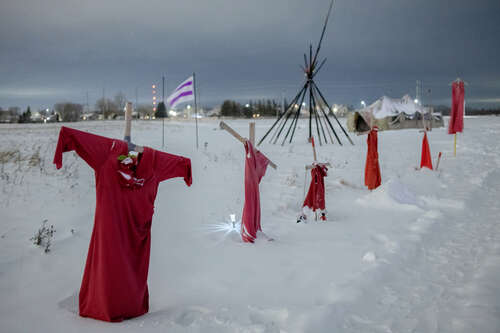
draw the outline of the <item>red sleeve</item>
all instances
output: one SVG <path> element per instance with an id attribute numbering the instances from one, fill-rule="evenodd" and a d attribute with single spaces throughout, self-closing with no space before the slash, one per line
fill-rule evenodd
<path id="1" fill-rule="evenodd" d="M 109 155 L 109 152 L 115 140 L 97 135 L 62 126 L 60 131 L 57 146 L 54 157 L 53 163 L 56 164 L 56 168 L 59 169 L 62 167 L 62 153 L 73 150 L 95 170 L 98 170 L 100 166 L 104 163 Z"/>
<path id="2" fill-rule="evenodd" d="M 177 177 L 183 177 L 186 184 L 189 186 L 192 184 L 192 180 L 191 163 L 190 159 L 179 156 L 158 151 L 155 151 L 154 173 L 159 182 L 172 178 Z"/>

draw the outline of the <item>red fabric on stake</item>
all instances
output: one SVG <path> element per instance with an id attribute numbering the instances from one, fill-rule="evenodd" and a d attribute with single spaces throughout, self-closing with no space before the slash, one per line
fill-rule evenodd
<path id="1" fill-rule="evenodd" d="M 452 104 L 449 124 L 448 133 L 451 134 L 455 134 L 458 132 L 462 132 L 464 123 L 463 119 L 464 115 L 464 84 L 463 80 L 458 82 L 453 82 L 452 87 Z"/>
<path id="2" fill-rule="evenodd" d="M 365 167 L 365 185 L 371 190 L 377 188 L 381 183 L 381 176 L 379 164 L 378 159 L 378 145 L 377 130 L 373 128 L 369 133 L 367 139 L 367 143 L 368 147 L 367 152 L 367 157 Z"/>
<path id="3" fill-rule="evenodd" d="M 73 150 L 95 170 L 96 194 L 96 204 L 94 225 L 79 296 L 80 316 L 115 322 L 138 316 L 148 312 L 149 300 L 147 281 L 150 253 L 150 233 L 155 199 L 160 181 L 175 177 L 183 177 L 188 187 L 192 183 L 190 159 L 162 152 L 146 147 L 134 172 L 136 177 L 144 180 L 143 186 L 125 188 L 120 181 L 118 155 L 128 155 L 128 144 L 124 141 L 112 139 L 65 127 L 61 127 L 59 138 L 54 158 L 54 163 L 58 169 L 62 167 L 62 154 Z"/>
<path id="4" fill-rule="evenodd" d="M 422 145 L 421 161 L 420 168 L 425 167 L 429 168 L 429 169 L 433 170 L 431 154 L 426 132 L 424 135 Z"/>
<path id="5" fill-rule="evenodd" d="M 307 206 L 314 211 L 319 210 L 325 210 L 325 192 L 324 177 L 327 176 L 327 167 L 325 166 L 316 165 L 315 167 L 311 169 L 311 181 L 309 189 L 303 204 L 303 207 Z"/>
<path id="6" fill-rule="evenodd" d="M 266 171 L 269 160 L 247 140 L 245 143 L 246 158 L 245 159 L 245 200 L 242 217 L 241 230 L 241 235 L 244 242 L 249 242 L 253 243 L 257 235 L 257 231 L 261 231 L 260 216 L 261 218 L 260 201 L 259 184 Z"/>

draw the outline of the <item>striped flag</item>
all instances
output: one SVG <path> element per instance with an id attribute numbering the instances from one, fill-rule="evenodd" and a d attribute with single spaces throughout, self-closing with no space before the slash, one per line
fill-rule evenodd
<path id="1" fill-rule="evenodd" d="M 193 76 L 190 76 L 176 88 L 172 94 L 167 98 L 167 101 L 169 108 L 173 108 L 177 105 L 181 103 L 189 101 L 194 100 L 194 93 Z"/>

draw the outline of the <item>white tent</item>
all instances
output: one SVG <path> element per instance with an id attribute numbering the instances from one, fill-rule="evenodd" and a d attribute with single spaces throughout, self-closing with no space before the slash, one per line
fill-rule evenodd
<path id="1" fill-rule="evenodd" d="M 397 116 L 401 113 L 411 117 L 417 113 L 423 114 L 431 112 L 430 108 L 424 107 L 413 100 L 408 94 L 399 99 L 384 96 L 379 99 L 372 104 L 358 111 L 363 113 L 367 112 L 373 115 L 374 119 L 382 119 L 386 117 L 392 117 Z"/>
<path id="2" fill-rule="evenodd" d="M 379 99 L 370 105 L 351 114 L 348 119 L 348 130 L 355 132 L 363 132 L 376 125 L 381 130 L 385 130 L 409 128 L 423 128 L 426 121 L 425 127 L 443 127 L 442 118 L 432 114 L 432 108 L 423 106 L 413 100 L 408 94 L 399 99 L 384 96 Z"/>

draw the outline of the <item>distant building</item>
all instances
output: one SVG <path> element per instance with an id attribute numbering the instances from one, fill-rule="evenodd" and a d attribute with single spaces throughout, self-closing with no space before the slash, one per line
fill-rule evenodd
<path id="1" fill-rule="evenodd" d="M 333 104 L 331 107 L 331 112 L 332 112 L 338 117 L 346 117 L 349 111 L 349 110 L 348 106 L 339 104 Z"/>
<path id="2" fill-rule="evenodd" d="M 87 112 L 89 113 L 85 113 L 80 116 L 80 120 L 87 121 L 91 120 L 95 120 L 99 119 L 99 114 L 95 112 Z"/>
<path id="3" fill-rule="evenodd" d="M 19 108 L 17 107 L 11 107 L 7 110 L 4 110 L 0 109 L 0 123 L 16 123 L 18 122 L 19 114 L 18 115 Z"/>

